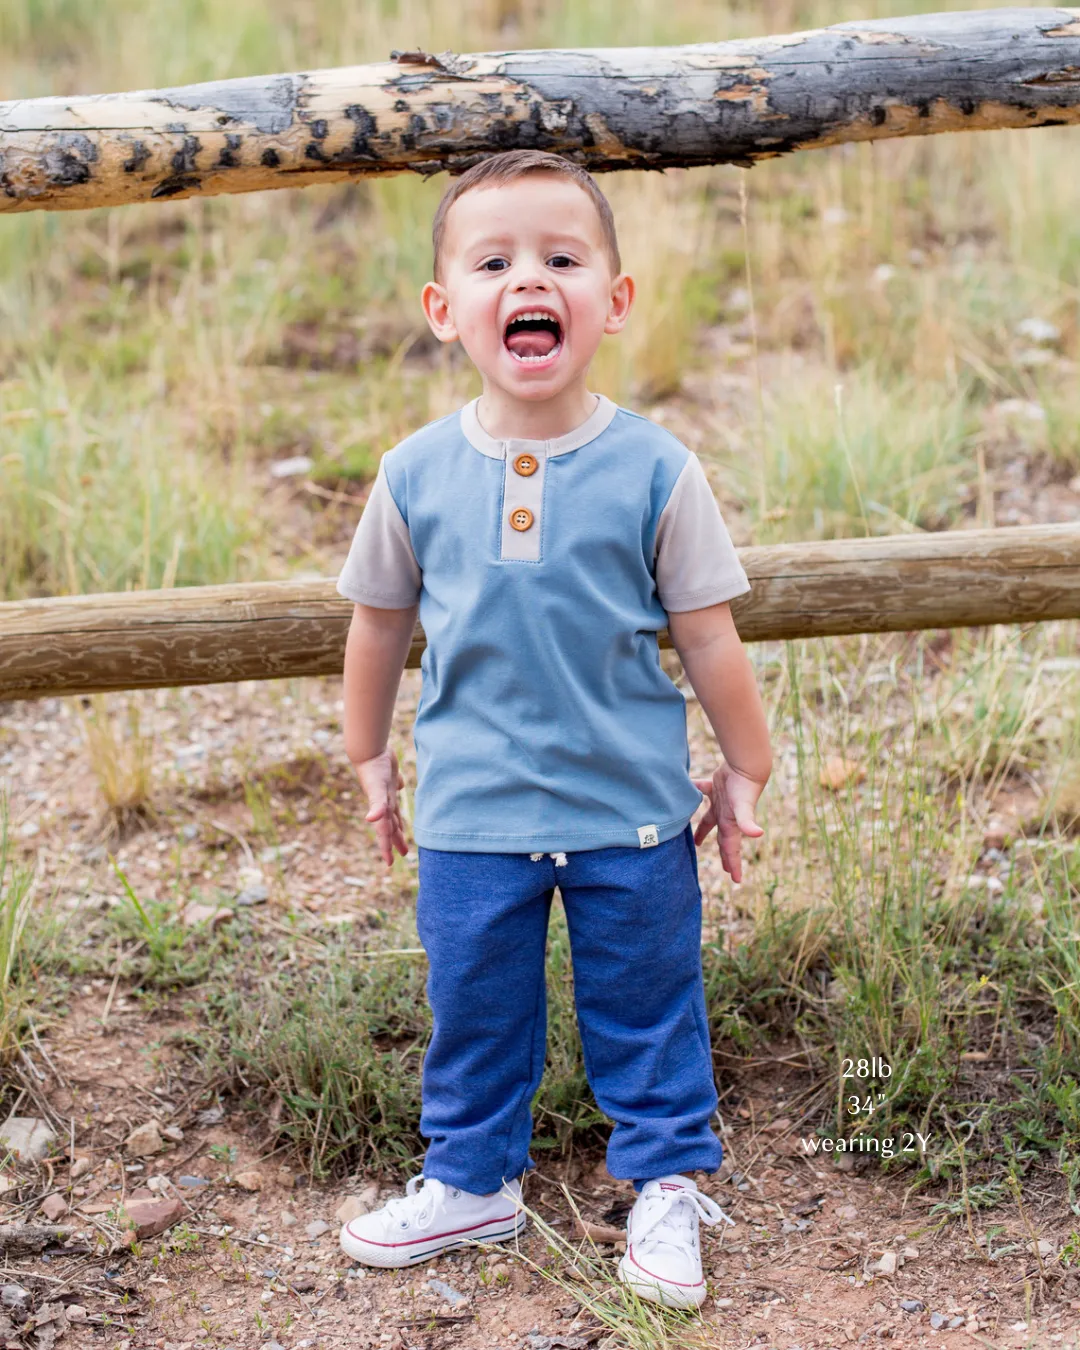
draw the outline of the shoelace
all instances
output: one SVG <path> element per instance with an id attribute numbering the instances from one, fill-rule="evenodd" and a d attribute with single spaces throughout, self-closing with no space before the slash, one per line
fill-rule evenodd
<path id="1" fill-rule="evenodd" d="M 431 1225 L 436 1207 L 444 1198 L 447 1190 L 445 1184 L 435 1178 L 425 1178 L 421 1175 L 410 1179 L 406 1186 L 405 1195 L 393 1198 L 386 1203 L 384 1210 L 388 1221 L 400 1227 L 414 1226 L 418 1231 L 423 1231 Z"/>
<path id="2" fill-rule="evenodd" d="M 668 1191 L 650 1196 L 645 1216 L 640 1227 L 635 1227 L 632 1236 L 636 1244 L 678 1243 L 692 1233 L 692 1215 L 686 1208 L 687 1204 L 707 1226 L 713 1226 L 722 1221 L 734 1226 L 734 1221 L 708 1196 L 693 1190 Z"/>

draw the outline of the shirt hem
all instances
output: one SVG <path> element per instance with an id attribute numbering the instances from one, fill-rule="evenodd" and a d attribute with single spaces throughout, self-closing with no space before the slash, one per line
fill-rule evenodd
<path id="1" fill-rule="evenodd" d="M 661 597 L 661 602 L 668 613 L 684 612 L 725 602 L 747 593 L 752 589 L 748 582 L 734 589 L 730 587 L 722 588 L 711 588 L 702 591 L 671 597 L 668 601 Z"/>
<path id="2" fill-rule="evenodd" d="M 404 600 L 398 597 L 392 597 L 356 588 L 344 589 L 340 584 L 336 586 L 337 594 L 355 603 L 368 605 L 375 608 L 394 609 L 410 608 L 418 604 L 419 596 Z"/>
<path id="3" fill-rule="evenodd" d="M 615 847 L 641 848 L 637 827 L 589 832 L 569 832 L 529 835 L 479 834 L 458 834 L 414 827 L 414 840 L 419 847 L 440 851 L 488 853 L 576 852 Z M 693 816 L 693 812 L 656 825 L 659 844 L 680 835 Z"/>

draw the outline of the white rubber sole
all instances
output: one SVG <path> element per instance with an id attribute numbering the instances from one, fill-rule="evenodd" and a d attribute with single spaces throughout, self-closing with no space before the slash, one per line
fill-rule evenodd
<path id="1" fill-rule="evenodd" d="M 673 1308 L 682 1309 L 693 1309 L 701 1306 L 707 1295 L 705 1282 L 689 1285 L 677 1284 L 652 1275 L 634 1262 L 628 1251 L 621 1259 L 618 1266 L 618 1278 L 632 1289 L 640 1298 Z"/>
<path id="2" fill-rule="evenodd" d="M 352 1224 L 347 1224 L 341 1229 L 339 1239 L 342 1250 L 355 1261 L 365 1265 L 380 1268 L 400 1268 L 412 1266 L 448 1251 L 480 1242 L 484 1243 L 506 1241 L 520 1234 L 528 1222 L 524 1210 L 513 1214 L 504 1214 L 486 1222 L 437 1234 L 427 1233 L 400 1243 L 376 1242 L 352 1231 Z"/>

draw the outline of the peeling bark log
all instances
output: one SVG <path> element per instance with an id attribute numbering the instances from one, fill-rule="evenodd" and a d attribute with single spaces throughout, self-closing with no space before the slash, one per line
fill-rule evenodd
<path id="1" fill-rule="evenodd" d="M 72 1231 L 72 1225 L 62 1226 L 18 1223 L 0 1226 L 0 1251 L 7 1257 L 21 1257 L 38 1254 L 48 1246 L 61 1244 Z"/>
<path id="2" fill-rule="evenodd" d="M 56 598 L 0 604 L 0 700 L 340 673 L 352 605 L 337 595 L 332 578 Z M 748 548 L 740 551 L 753 591 L 732 603 L 738 629 L 745 642 L 766 640 L 1080 618 L 1080 527 L 1065 525 L 961 531 Z M 407 664 L 419 666 L 425 639 L 418 626 Z"/>
<path id="3" fill-rule="evenodd" d="M 1080 10 L 1056 8 L 975 11 L 847 23 L 785 36 L 678 47 L 500 52 L 470 55 L 399 53 L 388 63 L 111 95 L 0 102 L 0 212 L 82 208 L 312 184 L 401 172 L 461 172 L 491 152 L 534 147 L 569 156 L 594 171 L 730 163 L 745 165 L 794 151 L 846 142 L 964 130 L 1055 125 L 1080 121 Z"/>

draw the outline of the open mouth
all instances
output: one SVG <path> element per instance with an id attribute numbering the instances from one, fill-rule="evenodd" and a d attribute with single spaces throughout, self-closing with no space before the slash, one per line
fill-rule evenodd
<path id="1" fill-rule="evenodd" d="M 556 317 L 548 311 L 535 310 L 518 314 L 508 324 L 504 333 L 504 344 L 515 359 L 523 363 L 536 363 L 546 361 L 553 357 L 561 347 L 562 339 L 561 325 Z"/>

